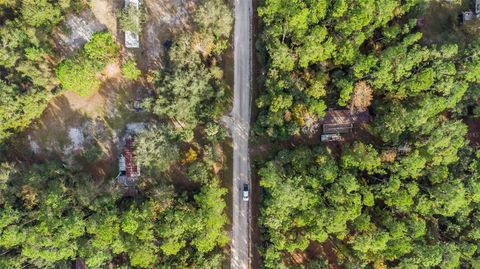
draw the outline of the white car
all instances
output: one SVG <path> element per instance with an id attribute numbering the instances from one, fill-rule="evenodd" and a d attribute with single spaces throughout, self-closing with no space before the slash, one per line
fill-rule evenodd
<path id="1" fill-rule="evenodd" d="M 244 183 L 246 184 L 243 184 L 243 188 L 242 195 L 243 201 L 249 201 L 249 191 L 248 184 Z"/>

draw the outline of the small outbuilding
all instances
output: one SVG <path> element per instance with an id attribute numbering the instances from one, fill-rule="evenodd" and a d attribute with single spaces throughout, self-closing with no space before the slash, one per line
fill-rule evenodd
<path id="1" fill-rule="evenodd" d="M 473 11 L 469 10 L 462 12 L 461 16 L 462 22 L 463 23 L 473 20 L 475 18 L 476 18 L 480 17 L 480 0 L 473 0 L 469 3 L 471 3 L 470 7 L 474 6 L 473 7 Z"/>
<path id="2" fill-rule="evenodd" d="M 370 115 L 368 110 L 364 111 L 345 109 L 335 110 L 330 108 L 326 113 L 324 117 L 319 121 L 322 126 L 322 135 L 321 140 L 326 142 L 329 141 L 341 141 L 343 140 L 340 134 L 344 134 L 351 133 L 356 125 L 366 124 L 370 119 Z"/>
<path id="3" fill-rule="evenodd" d="M 400 155 L 405 155 L 409 153 L 410 151 L 411 153 L 411 147 L 409 145 L 405 144 L 400 146 L 397 148 L 397 153 Z"/>

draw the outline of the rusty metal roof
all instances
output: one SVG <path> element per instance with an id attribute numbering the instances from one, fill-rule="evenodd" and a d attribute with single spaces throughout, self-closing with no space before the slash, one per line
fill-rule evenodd
<path id="1" fill-rule="evenodd" d="M 126 143 L 124 151 L 125 162 L 126 168 L 126 176 L 129 177 L 134 177 L 138 176 L 138 168 L 134 158 L 133 149 L 133 143 L 134 139 L 130 137 L 126 139 Z"/>

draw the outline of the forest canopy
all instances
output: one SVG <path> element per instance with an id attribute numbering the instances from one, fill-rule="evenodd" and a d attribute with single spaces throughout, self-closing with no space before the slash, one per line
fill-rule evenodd
<path id="1" fill-rule="evenodd" d="M 313 242 L 334 244 L 339 258 L 335 262 L 349 268 L 477 268 L 480 258 L 476 233 L 478 228 L 479 152 L 466 139 L 468 128 L 464 121 L 478 119 L 479 71 L 480 38 L 474 36 L 468 45 L 449 43 L 424 45 L 417 18 L 429 5 L 422 1 L 359 1 L 337 0 L 293 1 L 265 0 L 258 10 L 263 26 L 260 50 L 267 68 L 264 80 L 264 88 L 256 102 L 259 112 L 255 129 L 257 135 L 269 137 L 272 142 L 308 135 L 308 130 L 324 117 L 326 108 L 368 111 L 372 118 L 369 124 L 351 135 L 346 141 L 321 144 L 319 137 L 314 145 L 279 151 L 272 160 L 259 160 L 260 185 L 264 191 L 260 213 L 263 264 L 267 268 L 287 268 L 293 254 L 304 251 Z"/>

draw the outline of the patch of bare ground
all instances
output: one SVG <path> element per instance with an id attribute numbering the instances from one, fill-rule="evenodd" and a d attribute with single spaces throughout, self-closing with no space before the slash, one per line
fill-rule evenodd
<path id="1" fill-rule="evenodd" d="M 98 21 L 104 25 L 110 32 L 116 36 L 118 32 L 117 21 L 117 17 L 116 15 L 119 9 L 123 7 L 124 0 L 90 0 L 90 8 L 93 13 Z"/>
<path id="2" fill-rule="evenodd" d="M 338 259 L 337 254 L 331 242 L 327 241 L 322 244 L 312 241 L 309 245 L 305 251 L 301 251 L 292 253 L 289 257 L 285 259 L 284 263 L 285 262 L 287 266 L 302 265 L 306 265 L 314 260 L 319 257 L 321 257 L 327 261 L 329 269 L 342 269 L 343 267 L 338 263 Z"/>
<path id="3" fill-rule="evenodd" d="M 143 27 L 140 37 L 140 48 L 126 50 L 126 56 L 134 56 L 140 69 L 146 73 L 150 70 L 163 67 L 162 61 L 165 51 L 165 44 L 175 35 L 179 33 L 192 28 L 190 17 L 191 12 L 195 6 L 195 0 L 143 0 L 142 4 L 145 15 Z M 119 43 L 124 43 L 124 32 L 119 28 L 117 14 L 121 11 L 124 6 L 124 0 L 90 0 L 90 6 L 94 19 L 116 36 Z"/>
<path id="4" fill-rule="evenodd" d="M 63 24 L 54 31 L 53 37 L 56 44 L 56 49 L 62 56 L 67 57 L 71 55 L 89 41 L 95 32 L 103 31 L 107 28 L 102 22 L 98 20 L 90 10 L 85 10 L 77 14 L 68 14 Z"/>
<path id="5" fill-rule="evenodd" d="M 117 62 L 113 62 L 115 63 L 111 63 L 106 66 L 102 73 L 104 81 L 106 79 L 117 80 L 121 80 L 122 78 L 121 68 L 119 63 Z"/>
<path id="6" fill-rule="evenodd" d="M 329 265 L 329 269 L 339 269 L 343 268 L 343 267 L 339 265 L 338 260 L 337 252 L 335 250 L 333 244 L 329 241 L 328 240 L 322 244 L 320 244 L 316 242 L 311 242 L 309 246 L 306 251 L 307 255 L 311 260 L 315 258 L 316 257 L 321 256 L 327 260 Z"/>
<path id="7" fill-rule="evenodd" d="M 162 61 L 165 51 L 165 43 L 173 38 L 173 36 L 186 30 L 191 29 L 190 14 L 195 5 L 195 0 L 144 0 L 143 4 L 146 11 L 146 18 L 141 36 L 141 48 L 137 50 L 132 50 L 136 57 L 140 68 L 145 71 L 163 67 Z"/>
<path id="8" fill-rule="evenodd" d="M 472 119 L 467 119 L 463 121 L 467 124 L 468 128 L 467 138 L 470 145 L 478 148 L 480 144 L 480 120 L 479 118 L 476 118 Z"/>

